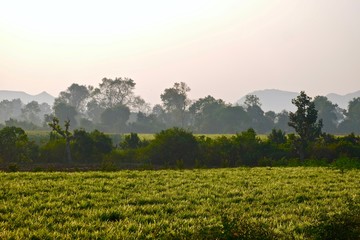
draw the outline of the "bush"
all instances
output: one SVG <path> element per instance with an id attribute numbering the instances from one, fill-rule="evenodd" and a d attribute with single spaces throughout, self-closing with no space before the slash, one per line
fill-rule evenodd
<path id="1" fill-rule="evenodd" d="M 234 152 L 235 153 L 231 154 L 236 156 L 237 160 L 241 165 L 252 166 L 257 166 L 257 164 L 258 160 L 262 158 L 262 156 L 265 151 L 265 144 L 262 144 L 260 138 L 258 138 L 254 129 L 251 128 L 246 131 L 239 133 L 241 134 L 236 134 L 236 136 L 232 137 L 232 144 L 234 148 Z"/>
<path id="2" fill-rule="evenodd" d="M 342 171 L 343 173 L 345 170 L 356 169 L 360 169 L 360 160 L 358 159 L 345 157 L 341 157 L 336 160 L 335 161 L 331 166 Z"/>
<path id="3" fill-rule="evenodd" d="M 272 132 L 269 134 L 268 139 L 269 142 L 276 145 L 278 144 L 282 144 L 286 143 L 287 139 L 286 137 L 286 133 L 280 129 L 276 130 L 277 129 L 272 129 Z"/>
<path id="4" fill-rule="evenodd" d="M 110 153 L 112 149 L 112 141 L 110 137 L 99 131 L 95 130 L 89 133 L 82 129 L 74 131 L 74 138 L 72 143 L 72 147 L 73 157 L 75 161 L 88 163 L 91 162 L 100 162 L 104 155 Z"/>
<path id="5" fill-rule="evenodd" d="M 149 161 L 156 165 L 175 167 L 177 162 L 181 160 L 186 167 L 194 166 L 196 157 L 198 152 L 198 144 L 193 134 L 183 129 L 177 128 L 172 128 L 170 129 L 164 130 L 159 133 L 155 135 L 155 139 L 149 144 L 143 158 L 151 160 Z"/>
<path id="6" fill-rule="evenodd" d="M 218 167 L 226 165 L 227 167 L 230 166 L 230 161 L 234 167 L 237 158 L 235 154 L 233 154 L 234 148 L 232 144 L 231 139 L 224 136 L 215 138 L 217 139 L 212 139 L 208 137 L 202 137 L 198 137 L 199 157 L 197 161 L 197 165 L 201 165 L 211 167 Z"/>
<path id="7" fill-rule="evenodd" d="M 23 129 L 16 127 L 5 127 L 0 130 L 0 159 L 2 159 L 6 162 L 12 163 L 19 162 L 17 163 L 24 162 L 31 162 L 32 160 L 37 158 L 38 154 L 38 149 L 34 142 L 29 141 L 27 136 Z"/>
<path id="8" fill-rule="evenodd" d="M 57 139 L 55 140 L 51 140 L 40 148 L 40 158 L 42 162 L 51 163 L 60 163 L 67 162 L 66 157 L 65 147 L 66 143 L 65 144 L 65 139 Z"/>
<path id="9" fill-rule="evenodd" d="M 328 161 L 325 159 L 306 159 L 303 164 L 304 166 L 315 167 L 324 167 L 329 165 Z"/>
<path id="10" fill-rule="evenodd" d="M 137 133 L 130 133 L 130 135 L 126 135 L 124 139 L 120 144 L 120 148 L 125 149 L 135 149 L 146 146 L 148 145 L 148 141 L 144 140 L 142 140 L 139 138 Z"/>

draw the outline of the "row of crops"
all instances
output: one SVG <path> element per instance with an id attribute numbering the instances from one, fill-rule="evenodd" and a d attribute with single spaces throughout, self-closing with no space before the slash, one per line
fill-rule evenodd
<path id="1" fill-rule="evenodd" d="M 245 168 L 194 170 L 124 171 L 106 173 L 102 172 L 84 172 L 68 173 L 64 172 L 42 173 L 32 173 L 28 172 L 8 173 L 0 172 L 0 239 L 175 239 L 336 239 L 357 239 L 360 232 L 360 187 L 359 170 L 340 171 L 328 168 Z"/>

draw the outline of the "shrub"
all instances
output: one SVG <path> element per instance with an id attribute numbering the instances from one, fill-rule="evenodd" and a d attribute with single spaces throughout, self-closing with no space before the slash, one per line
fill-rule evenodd
<path id="1" fill-rule="evenodd" d="M 158 165 L 175 166 L 177 161 L 182 161 L 184 165 L 188 167 L 194 165 L 195 161 L 198 151 L 198 145 L 196 140 L 192 133 L 180 128 L 174 128 L 164 130 L 159 133 L 155 135 L 155 139 L 148 145 L 147 150 L 143 157 L 148 159 L 154 164 Z"/>
<path id="2" fill-rule="evenodd" d="M 241 134 L 235 134 L 237 135 L 231 138 L 232 142 L 235 152 L 232 154 L 237 156 L 237 162 L 241 162 L 241 165 L 251 166 L 255 166 L 257 165 L 257 161 L 262 157 L 264 151 L 263 146 L 265 149 L 265 145 L 262 145 L 260 138 L 258 138 L 254 129 L 251 128 L 246 131 L 239 133 Z"/>
<path id="3" fill-rule="evenodd" d="M 66 162 L 65 144 L 65 139 L 58 139 L 54 140 L 51 140 L 40 148 L 40 158 L 42 162 L 53 163 L 59 163 Z"/>
<path id="4" fill-rule="evenodd" d="M 284 132 L 280 129 L 276 130 L 277 129 L 272 129 L 272 131 L 269 135 L 268 137 L 268 141 L 273 144 L 282 144 L 286 143 L 287 139 L 286 137 L 286 133 Z"/>
<path id="5" fill-rule="evenodd" d="M 146 146 L 148 145 L 148 141 L 144 140 L 142 140 L 139 138 L 137 133 L 130 133 L 130 135 L 126 135 L 124 139 L 120 144 L 120 148 L 125 149 L 135 149 Z"/>
<path id="6" fill-rule="evenodd" d="M 19 162 L 27 162 L 31 161 L 36 158 L 37 158 L 38 154 L 38 149 L 34 142 L 30 142 L 26 134 L 23 129 L 16 127 L 5 127 L 0 130 L 0 158 L 7 162 L 12 162 L 10 163 Z"/>
<path id="7" fill-rule="evenodd" d="M 75 161 L 82 162 L 100 162 L 104 155 L 110 153 L 112 149 L 112 141 L 110 137 L 99 131 L 95 130 L 89 133 L 82 129 L 74 131 L 74 138 L 72 143 L 72 147 L 73 157 Z"/>
<path id="8" fill-rule="evenodd" d="M 103 169 L 108 168 L 105 166 L 111 166 L 110 168 L 111 170 L 120 169 L 128 169 L 128 168 L 132 169 L 137 168 L 142 165 L 139 161 L 142 155 L 142 149 L 126 149 L 128 150 L 112 149 L 114 150 L 110 153 L 106 154 L 102 159 L 102 167 Z"/>
<path id="9" fill-rule="evenodd" d="M 336 160 L 335 161 L 332 165 L 335 168 L 341 170 L 341 172 L 344 172 L 345 170 L 354 169 L 360 169 L 360 160 L 358 159 L 345 157 L 341 157 Z"/>

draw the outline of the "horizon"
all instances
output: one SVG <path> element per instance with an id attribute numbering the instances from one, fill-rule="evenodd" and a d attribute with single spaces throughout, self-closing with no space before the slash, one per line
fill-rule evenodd
<path id="1" fill-rule="evenodd" d="M 295 91 L 289 91 L 284 89 L 268 88 L 266 89 L 257 89 L 249 92 L 244 95 L 240 96 L 238 100 L 235 101 L 237 101 L 243 97 L 244 97 L 249 94 L 252 94 L 256 92 L 273 91 L 278 91 L 290 93 L 299 93 L 305 90 Z M 40 95 L 44 93 L 48 94 L 53 97 L 57 99 L 58 95 L 54 95 L 45 90 L 40 91 L 42 92 L 35 93 L 31 93 L 21 90 L 14 90 L 4 89 L 0 89 L 0 91 L 15 92 L 24 93 L 29 95 L 32 96 Z M 333 94 L 341 96 L 345 96 L 350 94 L 354 94 L 355 93 L 360 92 L 360 88 L 359 90 L 356 90 L 349 92 L 343 94 L 335 92 L 330 92 L 323 95 L 317 94 L 315 94 L 314 96 L 308 95 L 313 98 L 316 96 L 325 96 Z M 191 100 L 195 100 L 197 99 L 193 99 Z M 65 90 L 66 89 L 62 90 L 65 91 Z M 205 97 L 208 95 L 204 96 Z"/>
<path id="2" fill-rule="evenodd" d="M 324 0 L 305 2 L 298 0 L 290 1 L 267 1 L 263 0 L 247 1 L 230 0 L 226 2 L 218 0 L 181 1 L 169 2 L 164 0 L 127 2 L 123 1 L 81 1 L 73 2 L 66 0 L 57 4 L 42 0 L 28 1 L 15 0 L 3 4 L 0 10 L 0 87 L 12 91 L 23 91 L 32 95 L 36 95 L 44 91 L 55 97 L 74 83 L 97 87 L 102 78 L 128 77 L 134 80 L 136 84 L 135 92 L 151 104 L 160 103 L 160 94 L 176 82 L 186 82 L 191 89 L 188 96 L 193 100 L 209 95 L 233 103 L 248 93 L 262 89 L 280 89 L 285 91 L 298 92 L 303 90 L 311 96 L 333 93 L 344 95 L 360 89 L 360 73 L 359 69 L 360 55 L 360 29 L 357 25 L 360 20 L 360 2 L 355 0 L 338 1 L 334 0 Z"/>

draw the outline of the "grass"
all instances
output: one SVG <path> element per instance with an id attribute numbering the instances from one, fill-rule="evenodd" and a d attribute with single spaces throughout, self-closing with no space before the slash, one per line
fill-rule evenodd
<path id="1" fill-rule="evenodd" d="M 351 170 L 343 172 L 326 168 L 244 168 L 199 170 L 123 171 L 106 173 L 102 172 L 52 173 L 0 173 L 0 239 L 55 239 L 176 239 L 236 239 L 240 237 L 244 239 L 269 239 L 273 238 L 294 239 L 312 239 L 315 235 L 311 235 L 315 226 L 332 226 L 330 219 L 344 219 L 343 215 L 359 207 L 360 181 L 360 170 Z M 359 227 L 355 221 L 355 231 Z"/>

